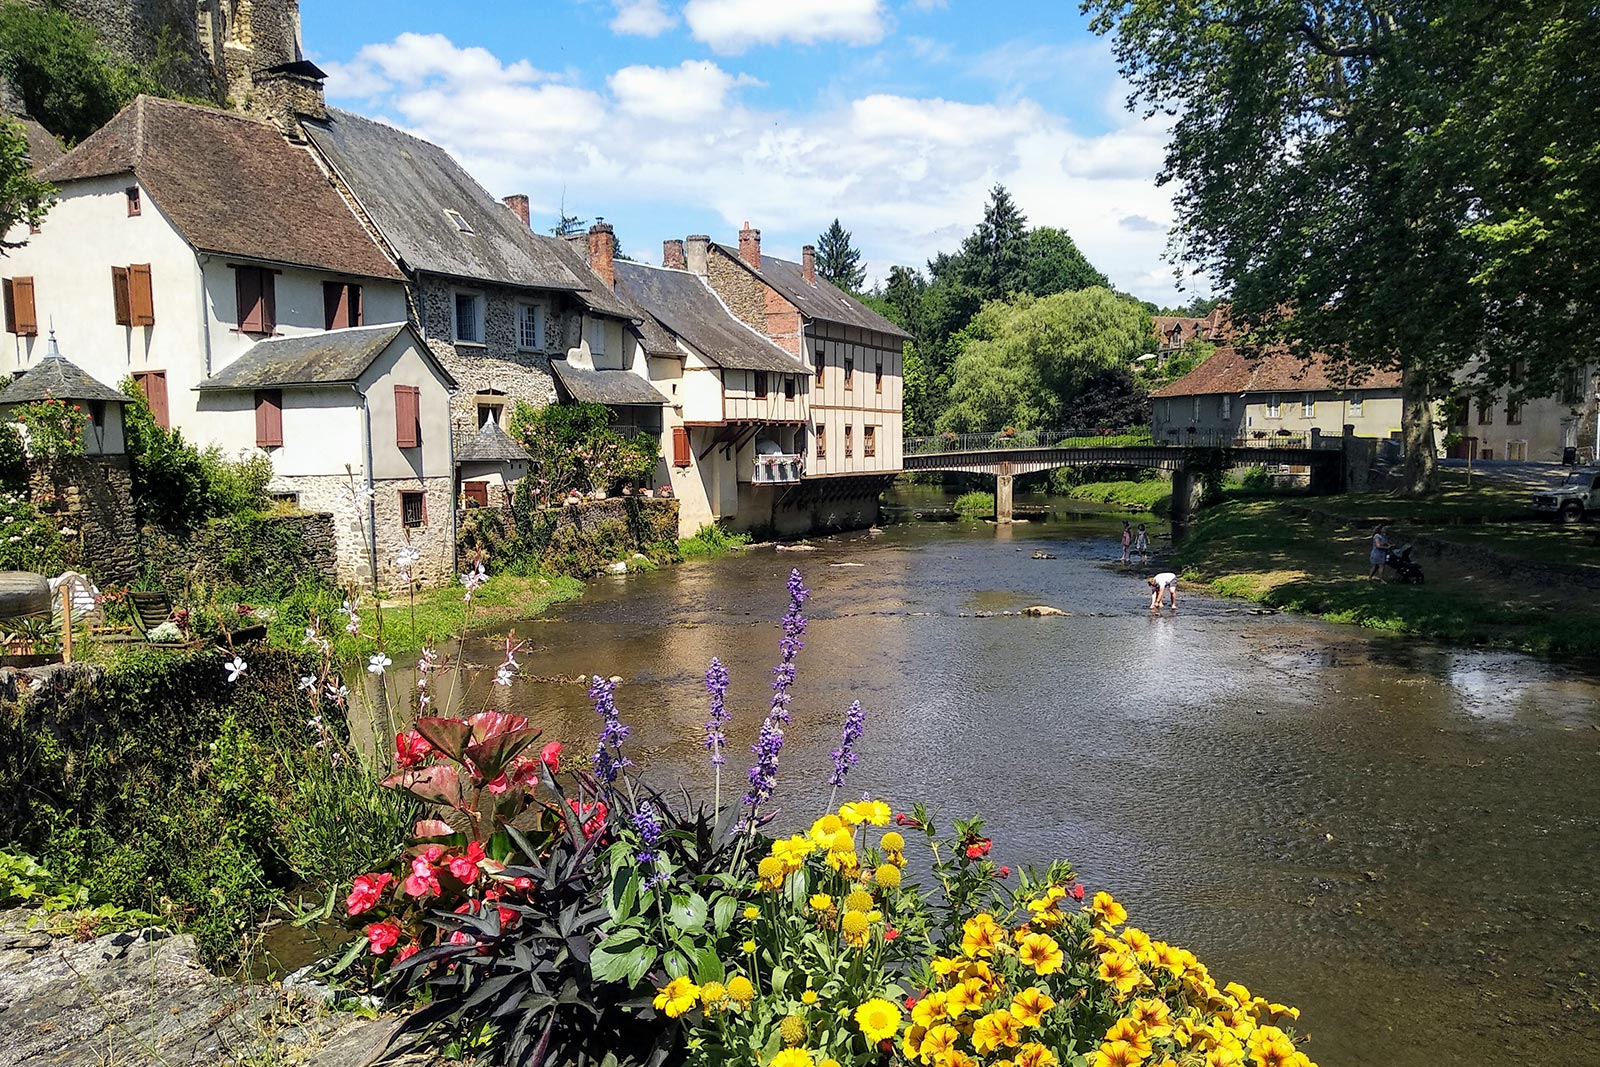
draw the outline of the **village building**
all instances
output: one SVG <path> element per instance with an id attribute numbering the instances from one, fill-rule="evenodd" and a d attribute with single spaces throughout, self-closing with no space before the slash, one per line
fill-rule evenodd
<path id="1" fill-rule="evenodd" d="M 1204 317 L 1158 315 L 1153 317 L 1153 329 L 1157 343 L 1155 354 L 1162 363 L 1188 345 L 1197 341 L 1218 344 L 1226 343 L 1231 337 L 1227 324 L 1227 305 L 1220 304 Z"/>
<path id="2" fill-rule="evenodd" d="M 1461 393 L 1447 409 L 1455 415 L 1446 429 L 1445 454 L 1451 458 L 1502 461 L 1600 463 L 1600 453 L 1596 452 L 1597 407 L 1600 403 L 1600 369 L 1587 367 L 1569 369 L 1555 394 L 1544 397 L 1516 397 L 1512 387 L 1494 391 Z"/>
<path id="3" fill-rule="evenodd" d="M 447 424 L 451 377 L 409 329 L 405 277 L 350 210 L 306 146 L 290 143 L 274 123 L 245 115 L 142 96 L 90 137 L 38 173 L 58 188 L 58 201 L 35 233 L 20 225 L 7 238 L 16 245 L 3 262 L 7 370 L 25 372 L 46 355 L 43 337 L 52 327 L 84 372 L 108 386 L 133 378 L 160 425 L 178 429 L 201 447 L 217 445 L 231 458 L 257 450 L 274 460 L 271 491 L 305 508 L 335 515 L 340 569 L 346 578 L 370 580 L 370 562 L 376 557 L 381 582 L 393 567 L 374 542 L 407 543 L 422 555 L 422 573 L 449 574 L 454 564 L 453 463 L 433 446 L 449 437 L 428 427 Z M 296 358 L 289 340 L 316 337 L 317 352 L 364 350 L 373 323 L 390 326 L 388 346 L 368 369 L 335 381 L 297 382 L 292 368 L 259 369 Z M 371 426 L 371 437 L 323 434 L 337 424 Z M 246 386 L 240 372 L 226 373 L 239 362 L 259 370 L 258 385 Z"/>

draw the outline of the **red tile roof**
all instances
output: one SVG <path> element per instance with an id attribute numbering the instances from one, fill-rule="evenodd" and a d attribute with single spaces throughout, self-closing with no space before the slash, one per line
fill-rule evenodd
<path id="1" fill-rule="evenodd" d="M 1187 375 L 1151 393 L 1156 398 L 1255 392 L 1333 391 L 1353 389 L 1396 389 L 1400 387 L 1399 371 L 1350 371 L 1333 364 L 1321 355 L 1316 355 L 1308 362 L 1281 347 L 1253 352 L 1249 356 L 1231 345 L 1221 347 Z"/>
<path id="2" fill-rule="evenodd" d="M 198 250 L 368 277 L 401 279 L 400 271 L 379 248 L 317 164 L 309 149 L 290 144 L 276 126 L 257 118 L 142 95 L 109 122 L 61 158 L 39 170 L 39 177 L 56 184 L 133 172 L 149 196 L 185 238 Z"/>

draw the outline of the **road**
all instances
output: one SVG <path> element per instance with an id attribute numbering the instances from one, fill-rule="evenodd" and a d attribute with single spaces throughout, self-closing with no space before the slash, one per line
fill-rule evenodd
<path id="1" fill-rule="evenodd" d="M 1490 483 L 1508 487 L 1524 489 L 1531 493 L 1559 484 L 1573 468 L 1555 463 L 1504 461 L 1474 461 L 1472 465 L 1472 475 L 1475 481 L 1480 478 Z M 1465 460 L 1444 459 L 1440 461 L 1441 467 L 1446 470 L 1465 471 L 1467 465 Z"/>

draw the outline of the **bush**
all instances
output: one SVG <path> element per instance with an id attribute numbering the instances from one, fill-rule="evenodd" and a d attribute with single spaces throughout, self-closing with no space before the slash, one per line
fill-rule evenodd
<path id="1" fill-rule="evenodd" d="M 268 500 L 267 487 L 273 476 L 273 466 L 269 456 L 260 452 L 247 455 L 238 460 L 227 460 L 217 446 L 211 446 L 201 453 L 201 466 L 205 477 L 208 517 L 241 516 L 260 511 L 266 506 Z"/>
<path id="2" fill-rule="evenodd" d="M 72 554 L 53 520 L 44 514 L 28 497 L 12 493 L 0 493 L 0 570 L 24 570 L 52 576 L 59 574 L 68 567 Z"/>
<path id="3" fill-rule="evenodd" d="M 678 543 L 679 553 L 683 559 L 713 558 L 745 549 L 752 541 L 750 534 L 730 532 L 724 525 L 712 523 L 702 526 L 692 537 L 680 539 Z"/>
<path id="4" fill-rule="evenodd" d="M 272 473 L 271 458 L 258 453 L 230 462 L 216 446 L 202 451 L 184 440 L 181 431 L 162 428 L 156 420 L 138 384 L 130 377 L 121 382 L 121 390 L 130 400 L 125 406 L 125 425 L 135 509 L 141 524 L 156 524 L 179 533 L 194 530 L 213 518 L 248 516 L 265 507 Z"/>
<path id="5" fill-rule="evenodd" d="M 48 396 L 43 400 L 17 405 L 12 412 L 13 418 L 25 428 L 27 450 L 36 457 L 47 462 L 62 458 L 82 457 L 85 453 L 84 439 L 87 417 L 79 404 Z"/>
<path id="6" fill-rule="evenodd" d="M 650 484 L 661 456 L 658 437 L 642 432 L 627 440 L 610 428 L 611 409 L 599 404 L 555 404 L 536 409 L 523 401 L 516 403 L 509 425 L 509 434 L 529 451 L 534 461 L 524 485 L 553 500 L 576 488 L 581 494 L 600 490 L 613 495 L 626 487 L 639 488 Z"/>
<path id="7" fill-rule="evenodd" d="M 29 491 L 29 469 L 28 460 L 21 435 L 10 422 L 0 423 L 0 492 L 24 494 Z"/>
<path id="8" fill-rule="evenodd" d="M 996 506 L 995 494 L 991 492 L 975 491 L 962 494 L 954 503 L 954 510 L 966 517 L 979 517 L 990 516 L 994 514 Z"/>

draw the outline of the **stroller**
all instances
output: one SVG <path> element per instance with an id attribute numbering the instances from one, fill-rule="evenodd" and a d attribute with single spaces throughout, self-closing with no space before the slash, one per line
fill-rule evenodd
<path id="1" fill-rule="evenodd" d="M 1413 548 L 1409 544 L 1387 550 L 1385 557 L 1385 565 L 1392 570 L 1402 584 L 1422 584 L 1424 580 L 1423 568 L 1412 557 Z"/>

